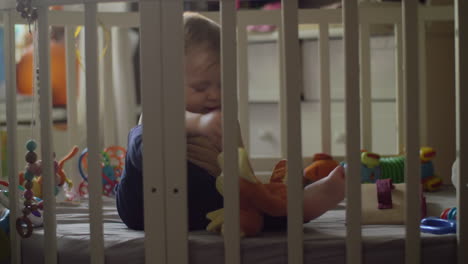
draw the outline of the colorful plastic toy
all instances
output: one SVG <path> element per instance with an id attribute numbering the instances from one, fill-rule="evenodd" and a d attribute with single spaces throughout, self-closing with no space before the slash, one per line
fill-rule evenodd
<path id="1" fill-rule="evenodd" d="M 457 208 L 455 207 L 450 207 L 452 208 L 448 208 L 443 211 L 440 216 L 441 219 L 452 220 L 456 221 L 457 212 Z"/>
<path id="2" fill-rule="evenodd" d="M 42 161 L 37 159 L 37 155 L 31 153 L 35 153 L 30 151 L 26 155 L 26 159 L 28 163 L 26 167 L 26 172 L 21 172 L 19 176 L 19 181 L 20 185 L 25 185 L 25 181 L 27 184 L 28 178 L 31 178 L 33 183 L 32 190 L 36 197 L 42 198 Z M 59 191 L 59 187 L 63 187 L 66 182 L 69 188 L 72 188 L 73 184 L 71 180 L 67 177 L 65 172 L 63 169 L 65 162 L 71 159 L 78 153 L 79 149 L 77 146 L 74 146 L 69 153 L 58 162 L 54 161 L 55 172 L 56 180 L 56 195 Z M 27 144 L 32 144 L 30 140 Z M 29 171 L 31 175 L 27 176 Z M 35 155 L 35 159 L 33 159 L 34 155 Z M 28 162 L 34 160 L 34 162 Z M 39 177 L 33 177 L 37 175 Z"/>
<path id="3" fill-rule="evenodd" d="M 421 224 L 420 226 L 421 232 L 435 234 L 445 234 L 456 233 L 456 221 L 443 219 L 435 217 L 428 217 L 421 220 Z"/>
<path id="4" fill-rule="evenodd" d="M 361 161 L 362 165 L 361 174 L 362 183 L 374 183 L 378 179 L 385 179 L 390 178 L 395 183 L 404 183 L 405 158 L 404 156 L 382 157 L 375 153 L 363 151 L 361 155 Z M 440 188 L 442 184 L 442 179 L 435 174 L 432 160 L 436 153 L 431 147 L 424 147 L 420 149 L 421 171 L 421 181 L 424 191 L 434 191 Z"/>
<path id="5" fill-rule="evenodd" d="M 110 197 L 115 195 L 114 189 L 120 180 L 121 175 L 124 169 L 126 152 L 125 148 L 118 146 L 110 146 L 102 151 L 102 159 L 101 163 L 103 184 L 103 194 Z M 79 172 L 83 179 L 79 187 L 79 192 L 80 196 L 85 197 L 88 193 L 88 175 L 87 171 L 88 167 L 88 160 L 87 162 L 88 151 L 89 150 L 85 149 L 80 156 L 79 161 Z"/>

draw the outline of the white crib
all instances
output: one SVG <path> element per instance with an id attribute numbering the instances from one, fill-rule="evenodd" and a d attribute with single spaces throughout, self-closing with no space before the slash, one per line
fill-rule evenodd
<path id="1" fill-rule="evenodd" d="M 283 1 L 282 11 L 235 11 L 235 0 L 222 0 L 219 13 L 205 13 L 222 24 L 222 64 L 224 139 L 237 138 L 235 126 L 239 117 L 244 138 L 248 135 L 247 35 L 246 26 L 254 24 L 274 24 L 279 26 L 281 55 L 281 89 L 280 94 L 282 149 L 282 156 L 288 159 L 288 175 L 302 175 L 303 159 L 301 149 L 300 91 L 289 87 L 299 87 L 299 66 L 298 24 L 319 24 L 321 80 L 322 151 L 329 152 L 331 144 L 329 42 L 328 25 L 343 23 L 345 48 L 346 124 L 347 195 L 346 212 L 346 263 L 363 263 L 363 244 L 361 224 L 360 149 L 369 145 L 371 112 L 370 84 L 369 25 L 382 23 L 395 25 L 400 63 L 398 69 L 398 138 L 400 146 L 405 146 L 407 162 L 406 236 L 405 257 L 406 263 L 421 263 L 421 237 L 419 227 L 419 170 L 418 159 L 420 136 L 420 109 L 418 97 L 424 96 L 424 84 L 424 41 L 422 32 L 427 21 L 455 20 L 456 35 L 457 111 L 457 145 L 461 165 L 458 186 L 466 186 L 468 162 L 467 130 L 468 106 L 462 102 L 467 100 L 468 79 L 465 73 L 468 69 L 468 22 L 468 5 L 467 1 L 455 0 L 455 7 L 420 7 L 417 0 L 404 0 L 402 6 L 388 5 L 358 5 L 357 0 L 343 1 L 343 10 L 297 9 L 297 1 Z M 44 175 L 52 175 L 52 143 L 51 98 L 49 70 L 48 25 L 64 25 L 67 30 L 67 68 L 70 90 L 75 77 L 73 35 L 71 30 L 77 25 L 85 25 L 86 104 L 90 175 L 100 175 L 99 154 L 101 143 L 98 136 L 103 128 L 95 114 L 99 112 L 100 103 L 98 87 L 100 66 L 98 50 L 98 19 L 110 27 L 140 27 L 141 55 L 142 113 L 151 113 L 152 118 L 145 121 L 144 132 L 145 150 L 144 183 L 145 223 L 153 223 L 145 226 L 144 243 L 145 263 L 188 263 L 190 257 L 187 224 L 187 211 L 184 119 L 182 67 L 183 60 L 182 21 L 183 0 L 140 0 L 140 13 L 97 13 L 97 4 L 110 0 L 37 0 L 32 3 L 39 8 L 39 50 L 41 93 L 40 102 L 41 140 Z M 24 23 L 15 12 L 15 0 L 0 2 L 0 12 L 5 32 L 5 54 L 7 99 L 8 163 L 10 184 L 17 186 L 17 153 L 24 150 L 16 144 L 16 95 L 14 49 L 14 24 Z M 242 242 L 239 236 L 239 188 L 237 170 L 237 145 L 235 141 L 224 140 L 226 186 L 233 186 L 225 192 L 225 263 L 241 263 Z M 304 263 L 304 233 L 302 219 L 302 177 L 288 177 L 288 214 L 287 255 L 288 263 Z M 89 177 L 90 251 L 91 263 L 105 263 L 104 251 L 102 182 L 100 177 Z M 56 208 L 54 193 L 54 179 L 46 177 L 44 181 L 44 263 L 58 263 Z M 468 263 L 468 229 L 464 223 L 468 217 L 467 188 L 457 188 L 457 263 Z M 21 239 L 15 232 L 11 232 L 12 263 L 22 263 Z M 84 12 L 48 11 L 49 5 L 84 4 Z M 69 119 L 72 125 L 76 118 L 76 98 L 69 96 Z M 270 167 L 273 159 L 252 160 L 259 167 Z M 12 206 L 11 219 L 15 219 L 20 213 Z M 12 197 L 17 197 L 17 191 L 14 187 L 11 191 Z M 11 230 L 15 230 L 15 222 L 10 221 Z M 11 203 L 18 204 L 17 200 L 12 198 Z M 161 177 L 148 177 L 155 174 Z"/>

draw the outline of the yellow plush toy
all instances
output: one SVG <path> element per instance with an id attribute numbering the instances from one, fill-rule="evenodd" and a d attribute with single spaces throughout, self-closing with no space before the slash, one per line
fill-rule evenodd
<path id="1" fill-rule="evenodd" d="M 239 158 L 239 172 L 240 180 L 239 184 L 240 194 L 240 227 L 242 236 L 253 236 L 259 233 L 263 228 L 264 214 L 276 217 L 281 216 L 286 216 L 287 212 L 287 193 L 286 186 L 283 181 L 286 175 L 286 160 L 280 161 L 275 167 L 271 177 L 269 183 L 263 183 L 255 177 L 246 152 L 244 148 L 239 148 L 238 152 Z M 207 218 L 211 221 L 207 228 L 208 231 L 219 232 L 223 233 L 224 219 L 224 209 L 222 208 L 207 214 Z M 223 195 L 223 176 L 219 176 L 216 182 L 216 186 L 219 192 Z M 223 155 L 221 154 L 218 160 L 219 164 L 222 166 Z"/>

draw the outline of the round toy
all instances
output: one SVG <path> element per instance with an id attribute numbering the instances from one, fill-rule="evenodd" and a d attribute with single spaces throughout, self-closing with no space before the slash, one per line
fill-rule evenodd
<path id="1" fill-rule="evenodd" d="M 124 167 L 125 161 L 126 151 L 123 147 L 117 146 L 112 146 L 103 150 L 101 154 L 102 156 L 101 164 L 102 172 L 101 172 L 103 188 L 103 194 L 107 196 L 112 196 L 115 194 L 114 189 L 120 180 L 121 175 Z M 82 175 L 83 180 L 79 187 L 79 194 L 84 197 L 88 194 L 88 163 L 87 159 L 89 150 L 85 149 L 80 156 L 79 161 L 79 170 L 81 177 Z"/>
<path id="2" fill-rule="evenodd" d="M 448 208 L 443 211 L 440 216 L 441 219 L 452 220 L 456 220 L 457 210 L 457 208 L 455 207 L 450 207 L 452 208 Z"/>

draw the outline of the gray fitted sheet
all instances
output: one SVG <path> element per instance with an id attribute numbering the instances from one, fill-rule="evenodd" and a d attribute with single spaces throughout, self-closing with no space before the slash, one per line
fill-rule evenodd
<path id="1" fill-rule="evenodd" d="M 304 225 L 304 247 L 306 263 L 345 263 L 345 239 L 346 235 L 344 201 L 337 208 L 326 213 L 318 219 Z M 57 231 L 58 259 L 59 263 L 74 264 L 90 263 L 89 250 L 89 225 L 87 204 L 83 204 L 79 207 L 59 206 L 57 212 Z M 144 263 L 144 233 L 140 231 L 129 230 L 120 220 L 116 212 L 114 199 L 104 198 L 104 223 L 105 255 L 106 263 Z M 404 226 L 396 225 L 370 225 L 362 227 L 363 245 L 363 257 L 364 263 L 404 263 L 404 249 L 405 243 L 404 232 Z M 241 243 L 242 263 L 275 263 L 282 264 L 287 263 L 287 239 L 283 231 L 265 233 L 253 238 L 244 238 Z M 223 239 L 220 235 L 201 231 L 189 233 L 189 255 L 190 263 L 223 263 L 224 255 Z M 422 257 L 423 263 L 455 263 L 456 257 L 456 235 L 433 235 L 422 233 Z M 22 240 L 22 251 L 23 263 L 43 263 L 43 230 L 39 228 L 34 230 L 33 237 Z M 455 205 L 455 190 L 450 187 L 444 187 L 443 191 L 427 194 L 428 209 L 429 215 L 437 216 L 445 208 Z"/>

